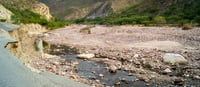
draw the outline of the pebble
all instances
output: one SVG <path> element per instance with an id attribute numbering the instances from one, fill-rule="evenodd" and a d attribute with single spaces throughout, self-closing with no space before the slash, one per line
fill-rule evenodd
<path id="1" fill-rule="evenodd" d="M 93 74 L 96 74 L 96 71 L 92 71 Z"/>
<path id="2" fill-rule="evenodd" d="M 120 85 L 122 83 L 120 82 L 116 82 L 115 85 Z"/>
<path id="3" fill-rule="evenodd" d="M 133 76 L 133 74 L 131 73 L 129 73 L 128 76 Z"/>
<path id="4" fill-rule="evenodd" d="M 165 69 L 162 73 L 164 74 L 168 74 L 172 72 L 168 67 L 167 69 Z"/>
<path id="5" fill-rule="evenodd" d="M 109 68 L 109 72 L 112 73 L 116 73 L 117 69 L 117 67 L 113 65 L 112 64 Z"/>
<path id="6" fill-rule="evenodd" d="M 192 78 L 199 79 L 200 81 L 200 74 L 199 76 L 197 75 Z"/>
<path id="7" fill-rule="evenodd" d="M 99 83 L 100 83 L 100 80 L 94 80 Z"/>
<path id="8" fill-rule="evenodd" d="M 60 63 L 56 61 L 55 62 L 54 60 L 53 65 L 59 65 Z"/>
<path id="9" fill-rule="evenodd" d="M 76 61 L 75 61 L 70 64 L 74 65 L 78 65 L 80 63 Z"/>
<path id="10" fill-rule="evenodd" d="M 139 57 L 139 54 L 136 54 L 132 57 L 137 58 Z"/>
<path id="11" fill-rule="evenodd" d="M 103 78 L 105 76 L 103 74 L 99 74 L 99 77 Z"/>
<path id="12" fill-rule="evenodd" d="M 124 82 L 127 80 L 124 78 L 120 78 L 121 81 Z"/>
<path id="13" fill-rule="evenodd" d="M 178 78 L 176 79 L 174 79 L 174 85 L 181 85 L 179 86 L 183 85 L 183 80 Z"/>

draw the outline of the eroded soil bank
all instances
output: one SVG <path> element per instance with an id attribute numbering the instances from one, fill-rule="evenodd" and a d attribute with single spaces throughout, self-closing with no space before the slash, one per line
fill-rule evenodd
<path id="1" fill-rule="evenodd" d="M 193 29 L 185 31 L 180 28 L 174 27 L 166 28 L 168 27 L 144 27 L 122 26 L 114 26 L 110 27 L 102 26 L 95 26 L 90 28 L 83 32 L 83 29 L 86 29 L 87 25 L 73 25 L 64 28 L 49 32 L 45 34 L 44 41 L 59 46 L 66 46 L 70 49 L 75 49 L 78 54 L 89 53 L 95 54 L 95 58 L 88 59 L 94 61 L 101 62 L 109 68 L 113 68 L 113 66 L 118 70 L 123 70 L 127 72 L 129 76 L 134 76 L 148 83 L 155 83 L 159 84 L 168 83 L 173 85 L 186 86 L 191 86 L 198 87 L 200 82 L 200 37 L 200 29 L 198 28 Z M 187 60 L 187 64 L 180 64 L 178 63 L 173 65 L 171 64 L 167 64 L 163 62 L 163 56 L 167 53 L 180 54 Z M 79 77 L 78 81 L 85 82 L 91 81 L 89 84 L 96 84 L 96 82 Z M 63 52 L 63 56 L 66 53 L 62 51 L 65 48 L 56 50 Z M 70 62 L 76 66 L 76 65 L 80 63 L 76 62 Z M 75 76 L 71 76 L 71 77 L 75 79 Z M 82 78 L 85 81 L 81 81 Z M 78 74 L 75 72 L 71 72 L 73 73 Z M 76 71 L 75 69 L 71 71 Z M 119 83 L 115 83 L 119 85 Z"/>

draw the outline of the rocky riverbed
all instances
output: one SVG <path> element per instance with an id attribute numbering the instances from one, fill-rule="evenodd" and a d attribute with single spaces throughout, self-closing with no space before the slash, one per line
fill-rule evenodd
<path id="1" fill-rule="evenodd" d="M 146 82 L 145 83 L 147 87 L 151 83 L 159 84 L 162 86 L 189 86 L 198 87 L 200 82 L 200 28 L 193 28 L 195 29 L 185 31 L 180 28 L 174 27 L 145 27 L 123 26 L 114 26 L 110 27 L 104 26 L 93 26 L 86 30 L 87 25 L 73 25 L 65 28 L 49 32 L 45 34 L 44 41 L 58 46 L 65 46 L 69 49 L 73 50 L 79 54 L 93 54 L 96 56 L 93 58 L 87 58 L 82 60 L 88 60 L 93 61 L 100 62 L 105 65 L 105 66 L 109 72 L 114 73 L 120 70 L 127 72 L 129 76 L 133 76 L 138 78 L 138 80 Z M 99 84 L 95 86 L 103 86 L 103 83 L 98 83 L 98 81 L 89 80 L 81 77 L 77 72 L 80 70 L 75 67 L 80 63 L 76 61 L 66 64 L 60 64 L 60 62 L 55 62 L 55 58 L 53 58 L 52 63 L 49 68 L 45 66 L 44 69 L 51 70 L 55 68 L 53 72 L 60 74 L 65 74 L 76 80 L 90 84 Z M 65 54 L 62 48 L 56 50 Z M 65 66 L 64 70 L 57 68 L 64 65 Z M 106 76 L 106 75 L 100 73 L 99 77 Z M 63 61 L 68 62 L 63 59 L 58 59 Z M 52 61 L 48 59 L 43 61 Z M 117 85 L 121 85 L 118 81 Z M 65 73 L 70 73 L 69 75 Z"/>

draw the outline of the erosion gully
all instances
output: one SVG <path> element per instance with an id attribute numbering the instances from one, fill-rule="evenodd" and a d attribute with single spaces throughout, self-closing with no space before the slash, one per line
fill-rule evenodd
<path id="1" fill-rule="evenodd" d="M 90 80 L 94 81 L 98 81 L 102 84 L 109 87 L 109 86 L 112 87 L 181 87 L 183 86 L 173 85 L 170 83 L 157 84 L 153 83 L 147 83 L 143 81 L 138 79 L 138 78 L 133 76 L 129 76 L 129 73 L 125 71 L 121 70 L 117 70 L 117 72 L 115 73 L 110 73 L 105 67 L 107 66 L 101 62 L 99 62 L 92 60 L 85 60 L 76 58 L 77 54 L 75 50 L 70 48 L 66 46 L 55 45 L 51 45 L 50 52 L 49 52 L 50 54 L 59 56 L 62 58 L 66 59 L 67 62 L 78 62 L 78 65 L 76 66 L 78 69 L 76 73 L 82 77 L 87 79 Z M 99 74 L 103 74 L 105 76 L 101 77 L 99 76 Z M 120 85 L 116 85 L 116 83 L 120 83 Z M 191 86 L 187 85 L 190 87 L 194 87 L 196 86 Z M 60 49 L 59 51 L 54 51 L 57 50 Z M 196 85 L 196 82 L 195 83 Z"/>

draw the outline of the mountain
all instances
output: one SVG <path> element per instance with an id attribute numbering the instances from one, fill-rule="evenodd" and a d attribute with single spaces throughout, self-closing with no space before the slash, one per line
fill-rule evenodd
<path id="1" fill-rule="evenodd" d="M 123 9 L 119 11 L 115 12 L 111 14 L 106 17 L 96 18 L 98 19 L 83 21 L 85 20 L 80 20 L 77 22 L 84 22 L 102 24 L 143 24 L 147 25 L 152 24 L 180 24 L 180 25 L 188 23 L 193 24 L 200 23 L 200 0 L 139 0 L 141 1 L 134 5 L 133 5 L 128 8 Z"/>
<path id="2" fill-rule="evenodd" d="M 86 17 L 87 18 L 94 18 L 103 16 L 107 16 L 108 14 L 119 10 L 130 6 L 136 4 L 136 3 L 141 0 L 39 0 L 44 3 L 48 6 L 49 6 L 52 14 L 54 16 L 57 18 L 64 20 L 72 20 Z"/>

